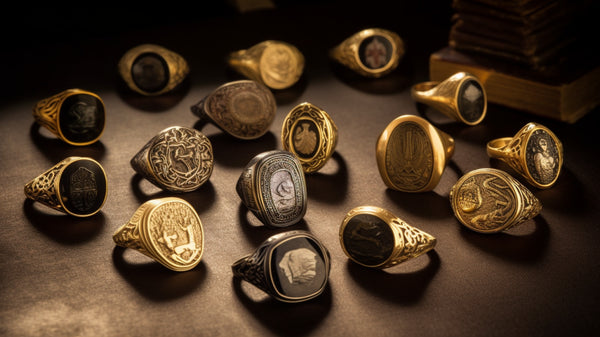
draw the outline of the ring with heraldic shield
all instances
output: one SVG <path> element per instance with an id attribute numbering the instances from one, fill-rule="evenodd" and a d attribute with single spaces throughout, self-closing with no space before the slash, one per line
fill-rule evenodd
<path id="1" fill-rule="evenodd" d="M 487 152 L 490 157 L 502 160 L 523 177 L 532 185 L 538 188 L 543 189 L 548 188 L 554 185 L 558 178 L 563 164 L 563 146 L 561 142 L 553 132 L 545 126 L 530 122 L 521 128 L 514 137 L 505 137 L 492 140 L 487 143 Z"/>
<path id="2" fill-rule="evenodd" d="M 414 100 L 429 106 L 442 113 L 452 119 L 471 126 L 479 124 L 485 118 L 487 111 L 487 95 L 484 87 L 478 78 L 469 73 L 463 72 L 458 72 L 441 82 L 433 81 L 424 82 L 416 84 L 411 88 L 411 95 Z"/>
<path id="3" fill-rule="evenodd" d="M 130 164 L 136 172 L 156 186 L 165 190 L 178 193 L 196 190 L 206 182 L 212 174 L 214 163 L 212 146 L 210 140 L 198 130 L 179 126 L 172 126 L 161 131 L 143 146 L 139 152 L 131 159 Z"/>
<path id="4" fill-rule="evenodd" d="M 104 131 L 106 115 L 104 102 L 97 94 L 87 91 L 79 89 L 69 89 L 40 101 L 33 107 L 33 115 L 36 122 L 47 129 L 53 134 L 70 145 L 83 146 L 91 144 L 99 140 Z"/>
<path id="5" fill-rule="evenodd" d="M 330 254 L 326 247 L 311 233 L 304 231 L 288 231 L 271 236 L 258 247 L 254 253 L 238 260 L 232 265 L 233 275 L 252 284 L 281 302 L 295 303 L 307 301 L 320 295 L 324 290 L 327 284 L 330 271 Z"/>
<path id="6" fill-rule="evenodd" d="M 140 94 L 147 96 L 157 96 L 171 91 L 183 82 L 189 73 L 190 69 L 188 63 L 181 55 L 162 46 L 151 44 L 142 44 L 127 51 L 121 58 L 118 63 L 118 71 L 121 77 L 130 89 Z"/>
<path id="7" fill-rule="evenodd" d="M 281 134 L 283 149 L 292 153 L 298 158 L 305 173 L 310 173 L 315 172 L 322 168 L 333 154 L 337 143 L 337 127 L 329 115 L 325 111 L 310 103 L 304 102 L 293 108 L 284 119 Z"/>
<path id="8" fill-rule="evenodd" d="M 538 215 L 542 208 L 541 202 L 523 185 L 510 175 L 504 171 L 492 168 L 480 168 L 472 171 L 462 176 L 451 189 L 449 196 L 450 203 L 456 218 L 465 226 L 474 231 L 482 233 L 495 233 L 512 228 Z"/>
<path id="9" fill-rule="evenodd" d="M 78 217 L 88 217 L 97 213 L 105 203 L 107 195 L 107 178 L 103 167 L 95 160 L 90 157 L 67 157 L 27 183 L 24 188 L 25 195 L 30 199 L 41 203 L 56 210 Z"/>
<path id="10" fill-rule="evenodd" d="M 291 152 L 280 150 L 273 150 L 261 153 L 251 159 L 242 172 L 236 184 L 236 190 L 244 205 L 265 225 L 272 227 L 287 227 L 297 223 L 305 216 L 307 205 L 307 194 L 305 178 L 300 162 Z"/>
<path id="11" fill-rule="evenodd" d="M 273 93 L 264 85 L 252 80 L 241 80 L 225 83 L 206 96 L 200 101 L 191 107 L 191 111 L 201 119 L 205 118 L 219 128 L 228 134 L 240 139 L 255 139 L 264 135 L 269 129 L 273 122 L 276 112 L 276 102 Z"/>
<path id="12" fill-rule="evenodd" d="M 372 28 L 363 30 L 352 35 L 330 50 L 330 57 L 334 60 L 358 74 L 366 77 L 377 78 L 388 74 L 397 68 L 405 52 L 405 48 L 404 43 L 397 33 L 385 29 L 377 28 Z"/>
<path id="13" fill-rule="evenodd" d="M 380 174 L 385 184 L 390 188 L 405 192 L 420 192 L 429 191 L 435 188 L 439 181 L 448 161 L 454 153 L 454 139 L 450 136 L 437 128 L 423 118 L 413 115 L 402 115 L 391 121 L 378 138 L 376 149 L 376 158 Z"/>
<path id="14" fill-rule="evenodd" d="M 273 40 L 266 40 L 255 45 L 247 49 L 240 50 L 230 53 L 227 60 L 230 67 L 247 78 L 256 81 L 265 85 L 271 89 L 285 89 L 290 87 L 297 83 L 303 73 L 305 60 L 303 55 L 298 48 L 291 44 L 286 42 Z"/>
<path id="15" fill-rule="evenodd" d="M 138 208 L 129 221 L 114 232 L 113 239 L 118 246 L 134 249 L 158 262 L 169 269 L 180 272 L 189 270 L 197 266 L 201 260 L 204 248 L 204 235 L 202 223 L 194 208 L 186 200 L 175 197 L 167 197 L 147 201 Z"/>

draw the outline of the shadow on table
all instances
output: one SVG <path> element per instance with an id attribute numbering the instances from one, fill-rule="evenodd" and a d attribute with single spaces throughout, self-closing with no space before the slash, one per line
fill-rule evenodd
<path id="1" fill-rule="evenodd" d="M 83 146 L 77 146 L 71 145 L 50 134 L 46 129 L 42 129 L 38 123 L 33 123 L 30 129 L 30 136 L 35 146 L 38 148 L 40 153 L 50 160 L 53 165 L 68 157 L 74 156 L 85 157 L 89 157 L 99 161 L 104 157 L 106 150 L 101 140 L 89 145 Z"/>
<path id="2" fill-rule="evenodd" d="M 252 140 L 244 140 L 236 138 L 224 132 L 208 137 L 211 143 L 213 150 L 213 154 L 215 162 L 229 167 L 245 167 L 248 162 L 257 155 L 263 152 L 274 150 L 277 148 L 277 144 L 276 139 L 273 133 L 269 131 L 264 135 L 259 138 Z M 201 132 L 204 122 L 199 121 L 193 126 Z"/>
<path id="3" fill-rule="evenodd" d="M 392 94 L 401 92 L 407 89 L 410 85 L 410 75 L 411 70 L 408 64 L 400 62 L 400 63 L 396 69 L 390 73 L 380 78 L 368 78 L 360 75 L 332 60 L 330 60 L 330 66 L 333 74 L 341 81 L 353 88 L 371 94 Z"/>
<path id="4" fill-rule="evenodd" d="M 300 230 L 309 231 L 306 221 L 302 219 L 297 223 L 291 226 L 278 228 L 276 227 L 270 227 L 264 224 L 241 202 L 238 209 L 239 226 L 240 225 L 246 237 L 256 247 L 271 236 L 280 233 L 295 230 Z"/>
<path id="5" fill-rule="evenodd" d="M 179 103 L 188 93 L 190 89 L 190 80 L 187 76 L 182 83 L 181 83 L 171 91 L 158 96 L 146 96 L 133 91 L 126 84 L 120 77 L 116 79 L 116 86 L 119 97 L 128 105 L 139 110 L 150 112 L 162 112 L 167 111 Z"/>
<path id="6" fill-rule="evenodd" d="M 448 198 L 439 195 L 432 191 L 417 193 L 403 192 L 394 190 L 387 188 L 386 193 L 387 197 L 396 204 L 403 210 L 411 213 L 423 218 L 433 218 L 442 219 L 454 216 L 449 205 Z M 402 218 L 402 214 L 397 214 L 398 216 Z"/>
<path id="7" fill-rule="evenodd" d="M 334 204 L 341 204 L 347 196 L 348 180 L 348 170 L 344 159 L 336 150 L 328 161 L 331 161 L 322 168 L 326 169 L 330 165 L 338 165 L 334 172 L 330 173 L 324 173 L 319 171 L 308 174 L 305 175 L 308 197 L 317 200 Z"/>

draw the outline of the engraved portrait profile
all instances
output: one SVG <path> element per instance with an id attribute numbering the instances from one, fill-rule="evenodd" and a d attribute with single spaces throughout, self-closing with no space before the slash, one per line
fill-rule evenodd
<path id="1" fill-rule="evenodd" d="M 285 253 L 279 264 L 279 265 L 290 284 L 302 284 L 310 282 L 316 277 L 316 255 L 312 250 L 305 248 L 299 248 L 297 249 L 291 250 Z"/>
<path id="2" fill-rule="evenodd" d="M 295 210 L 296 203 L 295 194 L 296 196 L 295 186 L 290 172 L 283 169 L 274 172 L 270 179 L 270 192 L 273 203 L 279 213 L 284 214 L 292 212 Z"/>
<path id="3" fill-rule="evenodd" d="M 92 208 L 96 203 L 98 193 L 96 181 L 94 173 L 85 167 L 79 167 L 70 177 L 70 197 L 72 206 L 80 212 L 85 212 Z"/>

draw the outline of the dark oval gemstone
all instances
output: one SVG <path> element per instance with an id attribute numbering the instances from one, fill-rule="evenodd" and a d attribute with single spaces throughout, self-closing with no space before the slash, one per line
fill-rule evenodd
<path id="1" fill-rule="evenodd" d="M 66 211 L 81 216 L 90 215 L 98 211 L 104 203 L 107 191 L 107 184 L 105 174 L 103 170 L 99 164 L 93 161 L 85 159 L 81 159 L 71 163 L 64 169 L 60 178 L 59 186 L 61 201 Z"/>
<path id="2" fill-rule="evenodd" d="M 345 249 L 352 258 L 363 265 L 370 266 L 382 265 L 391 255 L 395 245 L 394 233 L 387 223 L 375 215 L 369 214 L 358 214 L 351 218 L 347 223 L 343 231 L 342 238 Z"/>
<path id="3" fill-rule="evenodd" d="M 94 141 L 100 136 L 104 129 L 105 123 L 105 113 L 104 104 L 97 97 L 87 94 L 76 94 L 67 97 L 62 103 L 59 114 L 59 122 L 60 130 L 64 137 L 68 140 L 75 143 L 85 143 Z"/>
<path id="4" fill-rule="evenodd" d="M 291 135 L 292 139 L 293 152 L 301 158 L 304 159 L 309 159 L 314 157 L 320 146 L 320 131 L 314 121 L 307 119 L 300 119 L 295 124 L 292 130 L 293 134 Z"/>
<path id="5" fill-rule="evenodd" d="M 549 133 L 542 129 L 538 129 L 533 132 L 527 140 L 526 149 L 526 158 L 527 168 L 532 178 L 541 185 L 547 185 L 553 182 L 556 178 L 559 172 L 560 156 L 556 143 Z"/>
<path id="6" fill-rule="evenodd" d="M 140 54 L 134 61 L 131 68 L 131 74 L 134 82 L 140 89 L 149 93 L 154 93 L 164 89 L 168 83 L 170 75 L 168 66 L 165 60 L 160 55 L 149 52 Z"/>
<path id="7" fill-rule="evenodd" d="M 484 111 L 485 105 L 483 90 L 479 83 L 474 80 L 465 80 L 462 84 L 459 90 L 457 101 L 459 112 L 467 122 L 475 122 L 480 119 Z"/>
<path id="8" fill-rule="evenodd" d="M 392 43 L 385 37 L 380 35 L 374 35 L 364 39 L 360 44 L 358 52 L 361 63 L 366 67 L 370 69 L 379 69 L 385 67 L 390 61 L 392 57 L 393 49 Z"/>

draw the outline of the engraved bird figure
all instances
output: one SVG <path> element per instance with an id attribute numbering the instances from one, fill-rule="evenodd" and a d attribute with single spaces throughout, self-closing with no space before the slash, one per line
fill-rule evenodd
<path id="1" fill-rule="evenodd" d="M 310 123 L 302 123 L 300 127 L 297 128 L 294 137 L 294 145 L 296 150 L 305 155 L 308 155 L 313 152 L 316 146 L 317 142 L 317 138 L 315 132 L 309 129 Z"/>

